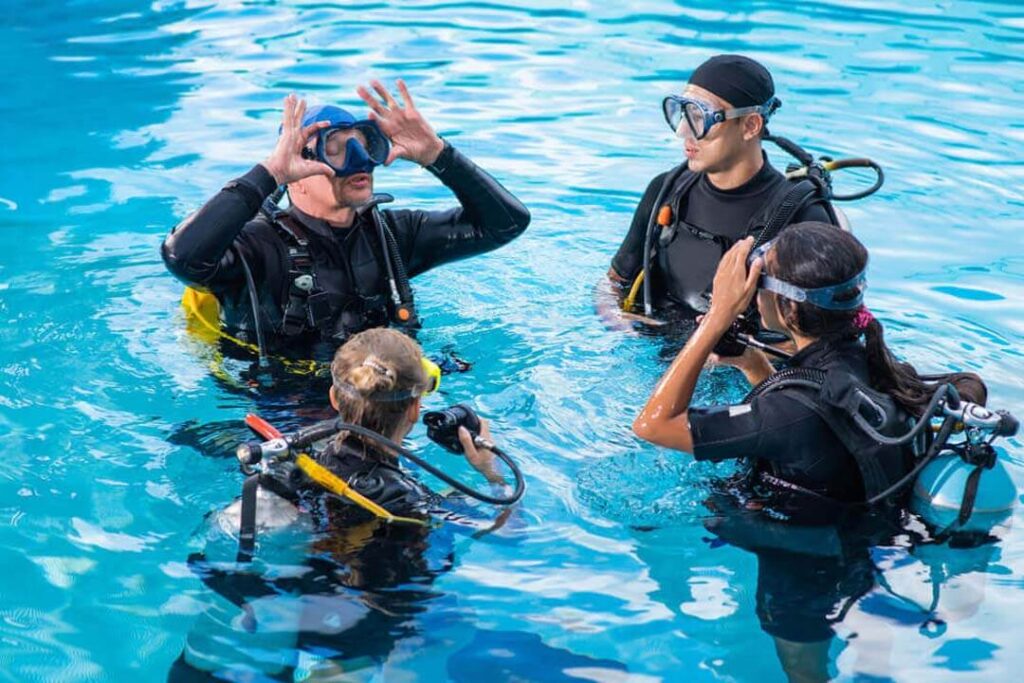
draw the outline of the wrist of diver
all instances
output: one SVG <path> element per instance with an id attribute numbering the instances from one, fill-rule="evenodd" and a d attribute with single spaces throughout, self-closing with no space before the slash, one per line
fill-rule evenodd
<path id="1" fill-rule="evenodd" d="M 420 165 L 426 168 L 434 166 L 446 148 L 446 142 L 440 136 L 434 135 L 434 139 L 422 157 L 417 160 Z"/>
<path id="2" fill-rule="evenodd" d="M 259 164 L 274 178 L 278 186 L 288 184 L 284 178 L 284 172 L 280 167 L 269 158 Z"/>
<path id="3" fill-rule="evenodd" d="M 712 305 L 704 317 L 701 327 L 706 326 L 709 331 L 717 331 L 720 335 L 725 333 L 736 319 L 738 315 Z"/>

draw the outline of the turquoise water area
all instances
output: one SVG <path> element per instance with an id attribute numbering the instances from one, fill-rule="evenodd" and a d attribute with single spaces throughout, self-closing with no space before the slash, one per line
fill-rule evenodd
<path id="1" fill-rule="evenodd" d="M 261 399 L 244 381 L 248 363 L 225 360 L 183 333 L 179 285 L 163 268 L 157 249 L 168 228 L 271 150 L 285 93 L 359 106 L 353 88 L 371 78 L 406 77 L 420 107 L 442 133 L 511 188 L 533 211 L 533 224 L 519 241 L 489 256 L 444 267 L 415 281 L 428 352 L 451 345 L 475 364 L 471 372 L 447 378 L 443 394 L 427 405 L 473 400 L 529 477 L 528 495 L 510 529 L 478 540 L 456 537 L 450 568 L 437 574 L 401 632 L 362 674 L 386 680 L 785 680 L 778 653 L 754 611 L 760 560 L 741 548 L 713 543 L 703 524 L 706 479 L 717 470 L 637 442 L 628 426 L 666 364 L 660 340 L 609 331 L 595 314 L 592 295 L 650 178 L 682 158 L 658 110 L 661 97 L 680 88 L 692 67 L 716 51 L 744 51 L 772 68 L 784 106 L 772 127 L 820 154 L 872 156 L 889 174 L 883 192 L 846 210 L 871 253 L 869 304 L 886 325 L 892 345 L 922 369 L 973 369 L 989 379 L 992 405 L 1024 411 L 1024 116 L 1024 12 L 1017 2 L 761 0 L 732 2 L 396 2 L 128 1 L 37 3 L 13 0 L 0 27 L 0 320 L 0 679 L 12 681 L 162 680 L 197 618 L 217 598 L 184 565 L 208 514 L 237 496 L 242 479 L 228 453 L 232 438 L 207 436 L 205 454 L 179 435 L 212 423 L 229 433 Z M 850 603 L 827 647 L 832 673 L 844 680 L 1017 680 L 1024 661 L 1019 645 L 1024 607 L 1024 508 L 1018 505 L 1000 543 L 969 551 L 897 542 L 870 551 L 867 593 Z M 444 207 L 452 198 L 431 176 L 407 163 L 379 171 L 376 184 L 409 206 Z M 703 401 L 732 400 L 742 392 L 733 373 L 716 370 L 700 387 Z M 1019 488 L 1024 482 L 1021 439 L 1009 439 L 999 452 Z M 464 473 L 417 428 L 411 441 L 429 458 Z M 940 628 L 921 615 L 937 589 Z"/>

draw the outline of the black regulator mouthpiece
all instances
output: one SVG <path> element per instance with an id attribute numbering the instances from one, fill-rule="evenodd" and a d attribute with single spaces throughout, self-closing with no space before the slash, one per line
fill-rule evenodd
<path id="1" fill-rule="evenodd" d="M 458 427 L 464 427 L 475 437 L 479 435 L 481 430 L 481 422 L 474 410 L 466 404 L 458 404 L 442 410 L 428 412 L 423 416 L 423 421 L 427 428 L 427 437 L 450 452 L 457 454 L 463 453 L 463 448 L 458 436 Z"/>

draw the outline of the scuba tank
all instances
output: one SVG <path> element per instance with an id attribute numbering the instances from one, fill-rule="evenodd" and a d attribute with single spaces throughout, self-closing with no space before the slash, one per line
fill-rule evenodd
<path id="1" fill-rule="evenodd" d="M 958 531 L 973 532 L 987 532 L 1010 517 L 1017 496 L 1016 488 L 1005 466 L 997 459 L 990 468 L 979 472 L 973 507 L 962 523 L 958 523 L 972 474 L 978 469 L 955 453 L 945 453 L 928 464 L 920 473 L 914 483 L 910 509 L 935 529 L 945 529 L 957 526 Z"/>
<path id="2" fill-rule="evenodd" d="M 910 508 L 942 536 L 965 533 L 986 533 L 1009 517 L 1017 498 L 1017 490 L 1005 466 L 1000 460 L 991 444 L 998 437 L 1013 437 L 1020 427 L 1017 419 L 1005 411 L 993 411 L 978 405 L 964 402 L 954 407 L 947 403 L 943 408 L 947 416 L 958 420 L 958 426 L 965 434 L 964 442 L 944 451 L 922 467 L 913 485 Z"/>

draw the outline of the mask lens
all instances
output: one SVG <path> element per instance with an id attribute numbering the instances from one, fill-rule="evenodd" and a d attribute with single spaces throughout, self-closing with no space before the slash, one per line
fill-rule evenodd
<path id="1" fill-rule="evenodd" d="M 342 168 L 346 165 L 347 149 L 347 144 L 348 140 L 354 137 L 365 147 L 364 137 L 361 132 L 348 129 L 339 129 L 329 133 L 324 143 L 324 153 L 328 162 L 332 165 L 338 168 Z"/>
<path id="2" fill-rule="evenodd" d="M 705 115 L 703 109 L 697 104 L 689 101 L 685 106 L 685 113 L 687 122 L 695 138 L 699 139 L 703 138 L 706 132 L 705 127 Z"/>
<path id="3" fill-rule="evenodd" d="M 668 96 L 663 101 L 663 112 L 667 123 L 674 132 L 677 132 L 682 116 L 682 105 L 674 96 Z"/>
<path id="4" fill-rule="evenodd" d="M 383 164 L 387 157 L 389 150 L 389 144 L 386 138 L 381 134 L 377 128 L 367 125 L 359 125 L 355 128 L 358 133 L 358 138 L 372 161 L 377 164 Z"/>

